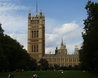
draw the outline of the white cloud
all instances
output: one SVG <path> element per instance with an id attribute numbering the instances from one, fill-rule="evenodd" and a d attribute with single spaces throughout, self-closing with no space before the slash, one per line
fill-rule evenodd
<path id="1" fill-rule="evenodd" d="M 46 31 L 47 29 L 46 33 L 51 33 L 53 30 L 54 29 L 57 27 L 58 27 L 63 23 L 61 21 L 51 18 L 47 18 L 46 16 L 46 22 L 45 20 L 46 24 Z"/>
<path id="2" fill-rule="evenodd" d="M 72 23 L 68 23 L 64 24 L 58 28 L 57 27 L 54 31 L 54 33 L 63 34 L 71 32 L 80 26 L 76 25 L 78 24 Z"/>
<path id="3" fill-rule="evenodd" d="M 20 15 L 22 16 L 18 15 L 20 13 L 14 13 L 13 15 L 13 12 L 18 12 L 20 10 L 25 10 L 29 7 L 21 6 L 23 5 L 18 5 L 8 2 L 11 1 L 12 3 L 12 0 L 2 0 L 4 1 L 0 0 L 0 4 L 3 4 L 1 5 L 0 6 L 0 23 L 1 23 L 3 28 L 5 32 L 5 34 L 7 34 L 11 36 L 13 38 L 17 40 L 23 45 L 24 45 L 24 46 L 27 50 L 27 16 L 25 15 L 26 16 Z"/>
<path id="4" fill-rule="evenodd" d="M 55 47 L 46 47 L 45 50 L 46 54 L 48 54 L 55 53 L 54 48 Z"/>
<path id="5" fill-rule="evenodd" d="M 11 1 L 13 0 L 0 0 L 0 2 Z"/>
<path id="6" fill-rule="evenodd" d="M 22 14 L 19 13 L 19 10 L 23 11 L 21 10 L 27 10 L 28 7 L 29 9 L 29 7 L 21 5 L 16 5 L 18 4 L 13 3 L 13 1 L 17 1 L 17 2 L 20 0 L 0 0 L 0 23 L 4 24 L 3 25 L 3 27 L 5 31 L 5 33 L 22 33 L 27 32 L 27 17 L 22 15 Z M 19 30 L 20 28 L 20 32 Z"/>
<path id="7" fill-rule="evenodd" d="M 74 45 L 80 45 L 81 41 L 81 33 L 82 29 L 78 24 L 71 22 L 73 23 L 66 23 L 55 28 L 54 26 L 54 28 L 50 28 L 50 30 L 47 29 L 46 31 L 49 31 L 51 30 L 51 33 L 49 33 L 47 32 L 46 35 L 46 53 L 49 53 L 51 51 L 53 54 L 55 50 L 55 47 L 59 46 L 61 42 L 61 41 L 63 37 L 64 43 L 66 43 L 67 48 L 69 53 L 72 53 L 74 49 Z M 0 18 L 1 23 L 3 24 L 3 28 L 5 31 L 5 33 L 9 35 L 13 38 L 17 40 L 27 49 L 27 25 L 28 27 L 27 22 L 27 17 L 21 16 L 15 16 L 17 17 L 8 15 L 7 16 L 3 15 L 1 15 Z M 54 24 L 52 25 L 51 23 L 52 27 Z M 3 18 L 5 19 L 2 19 Z"/>
<path id="8" fill-rule="evenodd" d="M 80 47 L 80 45 L 82 41 L 81 35 L 82 29 L 79 25 L 74 22 L 70 22 L 72 23 L 66 23 L 56 28 L 52 29 L 51 33 L 50 34 L 46 34 L 46 47 L 51 47 L 52 46 L 53 47 L 59 46 L 61 42 L 61 41 L 63 37 L 64 42 L 64 44 L 65 42 L 68 50 L 68 53 L 73 53 L 74 49 L 74 46 L 77 45 Z M 52 48 L 54 49 L 56 48 Z"/>
<path id="9" fill-rule="evenodd" d="M 18 16 L 14 17 L 16 16 L 8 16 L 10 15 L 6 16 L 2 15 L 1 17 L 0 15 L 0 21 L 3 25 L 3 27 L 5 31 L 5 32 L 10 33 L 21 33 L 19 32 L 23 33 L 25 33 L 23 32 L 27 33 L 27 18 L 26 17 Z"/>
<path id="10" fill-rule="evenodd" d="M 10 4 L 12 5 L 8 5 L 0 7 L 0 11 L 4 11 L 15 10 L 24 10 L 29 9 L 27 7 L 23 6 L 18 6 L 14 5 Z"/>
<path id="11" fill-rule="evenodd" d="M 9 4 L 5 3 L 4 2 L 2 6 L 0 6 L 0 11 L 6 11 L 19 10 L 26 10 L 27 9 L 28 11 L 28 7 L 23 6 L 21 5 L 22 6 L 18 5 L 18 6 L 14 4 L 10 3 Z"/>
<path id="12" fill-rule="evenodd" d="M 46 19 L 46 43 L 45 41 L 46 45 L 46 53 L 49 53 L 51 51 L 53 54 L 55 50 L 55 47 L 59 46 L 61 42 L 61 41 L 63 37 L 64 43 L 66 43 L 67 48 L 69 53 L 72 53 L 74 49 L 74 45 L 79 45 L 80 47 L 81 41 L 82 43 L 81 34 L 82 28 L 76 23 L 75 22 L 67 23 L 61 25 L 61 23 L 54 19 Z M 28 27 L 27 23 L 28 25 L 27 20 L 28 22 L 26 14 L 25 16 L 19 16 L 18 14 L 14 15 L 16 14 L 12 15 L 7 13 L 10 12 L 10 13 L 15 11 L 22 10 L 26 10 L 29 8 L 22 5 L 17 5 L 9 2 L 13 0 L 0 0 L 0 4 L 3 4 L 0 7 L 0 21 L 3 25 L 3 29 L 5 30 L 5 33 L 9 35 L 13 38 L 17 40 L 27 49 L 27 25 Z"/>
<path id="13" fill-rule="evenodd" d="M 18 17 L 10 16 L 0 16 L 0 21 L 2 24 L 3 30 L 4 28 L 5 34 L 11 35 L 10 36 L 15 39 L 19 42 L 21 42 L 19 43 L 23 45 L 26 50 L 27 48 L 27 18 L 19 16 Z M 5 19 L 2 19 L 3 18 Z"/>
<path id="14" fill-rule="evenodd" d="M 14 2 L 15 1 L 19 2 L 19 0 L 0 0 L 0 11 L 4 12 L 8 11 L 19 10 L 28 10 L 28 8 L 31 8 L 23 5 L 19 5 Z"/>
<path id="15" fill-rule="evenodd" d="M 27 49 L 27 33 L 25 34 L 20 34 L 12 33 L 14 34 L 9 34 L 10 36 L 18 41 L 19 41 L 20 44 L 24 46 L 25 49 Z"/>
<path id="16" fill-rule="evenodd" d="M 0 0 L 1 1 L 12 1 L 10 0 Z"/>

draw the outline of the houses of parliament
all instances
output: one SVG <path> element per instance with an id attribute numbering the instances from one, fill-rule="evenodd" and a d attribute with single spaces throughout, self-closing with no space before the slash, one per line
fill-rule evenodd
<path id="1" fill-rule="evenodd" d="M 28 15 L 28 52 L 32 58 L 36 59 L 38 61 L 41 59 L 46 59 L 48 61 L 49 65 L 50 65 L 54 66 L 55 64 L 61 66 L 66 66 L 66 67 L 70 66 L 75 67 L 73 66 L 79 65 L 79 52 L 77 46 L 75 49 L 74 54 L 69 54 L 68 55 L 66 46 L 63 41 L 62 39 L 61 43 L 60 48 L 56 48 L 55 50 L 55 54 L 45 54 L 45 17 L 42 12 L 41 10 L 40 13 L 35 14 L 37 15 L 32 16 L 30 12 Z"/>

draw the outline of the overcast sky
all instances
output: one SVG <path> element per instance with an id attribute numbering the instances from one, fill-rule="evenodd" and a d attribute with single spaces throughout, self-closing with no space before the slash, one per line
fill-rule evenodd
<path id="1" fill-rule="evenodd" d="M 38 0 L 38 10 L 39 12 L 41 8 L 42 10 L 46 20 L 45 28 L 46 34 L 45 32 L 46 38 L 46 53 L 50 53 L 48 52 L 52 51 L 50 52 L 54 53 L 55 47 L 60 47 L 60 44 L 63 38 L 64 43 L 65 43 L 68 50 L 68 53 L 73 53 L 74 51 L 74 46 L 77 45 L 80 47 L 82 43 L 83 39 L 82 41 L 81 33 L 83 30 L 84 24 L 83 26 L 83 21 L 87 16 L 86 9 L 85 11 L 85 6 L 88 0 Z M 7 34 L 11 36 L 13 38 L 17 40 L 27 49 L 27 39 L 28 17 L 28 12 L 31 11 L 34 16 L 36 12 L 36 0 L 0 0 L 0 21 L 2 24 L 3 29 L 5 30 L 5 34 Z M 98 0 L 93 0 L 91 1 L 98 2 Z"/>

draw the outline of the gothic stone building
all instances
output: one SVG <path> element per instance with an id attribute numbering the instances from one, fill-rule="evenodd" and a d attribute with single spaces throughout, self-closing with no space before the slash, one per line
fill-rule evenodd
<path id="1" fill-rule="evenodd" d="M 62 40 L 61 45 L 61 47 L 59 49 L 57 48 L 56 47 L 55 54 L 45 54 L 45 17 L 42 12 L 42 10 L 40 13 L 33 16 L 32 17 L 31 13 L 29 13 L 28 18 L 28 52 L 32 58 L 36 59 L 38 61 L 42 58 L 47 60 L 50 65 L 56 65 L 54 64 L 61 66 L 74 66 L 79 64 L 79 61 L 78 48 L 75 48 L 75 50 L 74 54 L 68 55 L 70 54 L 67 54 L 66 44 L 65 46 Z"/>

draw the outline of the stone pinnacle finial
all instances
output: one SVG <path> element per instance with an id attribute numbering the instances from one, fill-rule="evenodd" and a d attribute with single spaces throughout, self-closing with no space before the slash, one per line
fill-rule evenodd
<path id="1" fill-rule="evenodd" d="M 42 12 L 42 8 L 40 8 L 40 12 Z"/>
<path id="2" fill-rule="evenodd" d="M 31 19 L 31 11 L 29 10 L 28 18 Z"/>
<path id="3" fill-rule="evenodd" d="M 38 13 L 38 1 L 36 0 L 36 16 Z"/>
<path id="4" fill-rule="evenodd" d="M 43 16 L 42 9 L 40 9 L 40 16 Z"/>
<path id="5" fill-rule="evenodd" d="M 61 44 L 62 46 L 63 44 L 63 38 Z"/>
<path id="6" fill-rule="evenodd" d="M 92 0 L 87 0 L 90 1 Z"/>

